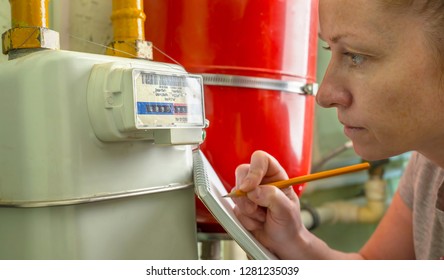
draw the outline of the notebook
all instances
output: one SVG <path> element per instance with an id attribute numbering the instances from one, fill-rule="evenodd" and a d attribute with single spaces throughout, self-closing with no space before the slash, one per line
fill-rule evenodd
<path id="1" fill-rule="evenodd" d="M 193 151 L 194 176 L 195 192 L 199 198 L 215 218 L 226 231 L 251 258 L 259 260 L 272 260 L 278 258 L 273 254 L 254 238 L 254 236 L 246 229 L 242 225 L 233 212 L 234 202 L 229 198 L 223 198 L 223 196 L 227 194 L 227 191 L 209 162 L 203 153 L 198 149 Z"/>

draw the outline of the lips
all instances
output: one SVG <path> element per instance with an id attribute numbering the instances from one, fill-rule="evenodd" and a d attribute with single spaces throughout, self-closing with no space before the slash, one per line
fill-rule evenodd
<path id="1" fill-rule="evenodd" d="M 359 126 L 355 126 L 342 121 L 339 122 L 344 126 L 344 133 L 347 137 L 351 138 L 352 136 L 356 136 L 356 134 L 357 134 L 364 131 L 366 129 L 364 128 Z"/>
<path id="2" fill-rule="evenodd" d="M 356 127 L 352 126 L 344 125 L 344 133 L 347 137 L 351 139 L 355 138 L 361 134 L 361 133 L 365 131 L 366 130 L 362 127 Z"/>
<path id="3" fill-rule="evenodd" d="M 357 127 L 344 125 L 344 128 L 352 130 L 361 130 L 365 128 L 359 127 Z"/>

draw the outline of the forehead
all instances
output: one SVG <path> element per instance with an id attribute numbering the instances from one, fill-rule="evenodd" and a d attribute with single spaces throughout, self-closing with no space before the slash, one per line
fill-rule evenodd
<path id="1" fill-rule="evenodd" d="M 385 9 L 380 0 L 319 0 L 319 7 L 320 33 L 323 39 L 332 40 L 339 36 L 363 36 L 367 38 L 376 37 L 389 40 L 393 36 L 405 29 L 406 26 L 412 24 L 412 20 L 407 14 L 396 12 L 396 9 Z"/>

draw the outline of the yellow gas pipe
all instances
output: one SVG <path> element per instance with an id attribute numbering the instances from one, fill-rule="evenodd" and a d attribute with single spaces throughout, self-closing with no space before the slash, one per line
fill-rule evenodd
<path id="1" fill-rule="evenodd" d="M 110 55 L 133 58 L 152 59 L 152 43 L 145 41 L 144 23 L 146 18 L 143 8 L 143 0 L 131 0 L 127 1 L 123 0 L 113 0 L 112 14 L 111 18 L 113 26 L 114 36 L 114 41 L 109 46 L 106 53 Z"/>
<path id="2" fill-rule="evenodd" d="M 49 0 L 10 0 L 11 14 L 11 29 L 5 32 L 2 36 L 2 49 L 4 54 L 9 54 L 10 51 L 20 50 L 24 49 L 28 50 L 39 49 L 59 49 L 59 34 L 52 30 L 48 29 L 48 12 Z"/>
<path id="3" fill-rule="evenodd" d="M 48 12 L 49 0 L 30 0 L 26 1 L 20 0 L 10 0 L 11 12 L 11 18 L 12 28 L 19 27 L 48 27 Z"/>

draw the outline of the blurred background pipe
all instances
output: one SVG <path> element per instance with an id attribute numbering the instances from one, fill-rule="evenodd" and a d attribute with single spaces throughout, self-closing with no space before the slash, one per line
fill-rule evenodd
<path id="1" fill-rule="evenodd" d="M 313 229 L 324 223 L 334 223 L 338 222 L 347 223 L 373 223 L 378 221 L 384 214 L 386 206 L 386 182 L 383 180 L 384 166 L 389 160 L 383 160 L 372 164 L 372 167 L 369 171 L 370 175 L 369 180 L 364 184 L 365 200 L 366 198 L 365 204 L 360 204 L 354 201 L 335 201 L 326 203 L 319 207 L 313 208 L 306 206 L 302 208 L 301 215 L 304 225 L 309 229 Z"/>
<path id="2" fill-rule="evenodd" d="M 316 163 L 313 164 L 311 173 L 312 172 L 318 172 L 326 163 L 340 154 L 353 147 L 353 145 L 352 141 L 347 141 L 342 145 L 334 149 L 326 155 Z"/>

